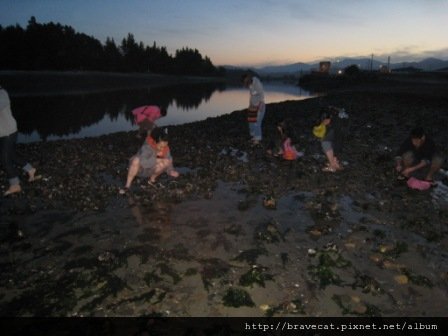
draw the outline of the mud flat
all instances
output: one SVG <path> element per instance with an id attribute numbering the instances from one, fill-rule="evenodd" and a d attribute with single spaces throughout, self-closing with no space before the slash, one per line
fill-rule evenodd
<path id="1" fill-rule="evenodd" d="M 0 240 L 0 316 L 426 316 L 446 316 L 448 281 L 448 209 L 445 175 L 437 176 L 439 186 L 426 192 L 414 191 L 395 179 L 393 164 L 394 151 L 413 126 L 422 124 L 437 140 L 447 157 L 448 91 L 446 84 L 390 83 L 332 91 L 325 96 L 304 101 L 292 101 L 268 105 L 264 128 L 264 147 L 250 147 L 243 110 L 195 123 L 170 128 L 172 153 L 183 176 L 174 181 L 163 176 L 156 188 L 139 179 L 128 196 L 118 196 L 118 188 L 124 182 L 128 159 L 141 145 L 133 132 L 119 133 L 95 138 L 19 145 L 18 150 L 36 165 L 45 178 L 32 184 L 23 183 L 24 193 L 0 201 Z M 338 174 L 321 173 L 324 159 L 310 129 L 321 107 L 327 105 L 342 107 L 349 113 L 340 154 L 346 168 Z M 265 155 L 265 148 L 275 133 L 275 122 L 289 117 L 299 135 L 298 146 L 306 155 L 292 164 Z M 276 200 L 275 208 L 265 208 L 262 201 L 270 195 Z M 6 176 L 0 172 L 1 190 L 6 189 Z"/>

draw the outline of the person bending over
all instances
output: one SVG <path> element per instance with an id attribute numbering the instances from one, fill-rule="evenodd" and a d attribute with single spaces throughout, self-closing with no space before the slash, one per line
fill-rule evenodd
<path id="1" fill-rule="evenodd" d="M 396 170 L 399 174 L 398 179 L 406 179 L 412 176 L 418 176 L 429 182 L 433 182 L 434 174 L 442 167 L 443 159 L 441 155 L 437 153 L 437 149 L 435 143 L 432 138 L 427 135 L 422 127 L 417 127 L 412 130 L 407 138 L 401 145 L 397 153 L 395 160 L 395 166 Z"/>
<path id="2" fill-rule="evenodd" d="M 152 130 L 156 127 L 155 121 L 167 115 L 167 110 L 165 107 L 161 107 L 154 105 L 148 105 L 144 106 L 138 107 L 132 110 L 132 113 L 134 117 L 134 122 L 138 125 L 139 129 L 137 134 L 138 138 L 145 137 L 150 134 Z"/>

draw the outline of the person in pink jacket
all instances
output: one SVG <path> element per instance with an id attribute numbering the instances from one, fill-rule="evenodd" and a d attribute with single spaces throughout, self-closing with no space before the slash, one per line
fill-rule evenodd
<path id="1" fill-rule="evenodd" d="M 166 116 L 167 112 L 166 108 L 161 108 L 157 106 L 153 105 L 148 105 L 144 106 L 138 107 L 132 110 L 132 114 L 134 117 L 134 121 L 139 127 L 138 137 L 145 137 L 150 134 L 155 127 L 155 121 L 161 117 Z"/>

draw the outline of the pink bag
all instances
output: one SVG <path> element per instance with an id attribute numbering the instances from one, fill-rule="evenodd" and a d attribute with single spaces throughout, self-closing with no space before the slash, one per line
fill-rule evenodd
<path id="1" fill-rule="evenodd" d="M 417 178 L 412 177 L 408 179 L 407 184 L 411 189 L 424 190 L 428 190 L 431 186 L 432 185 L 431 182 L 426 181 L 417 179 Z"/>

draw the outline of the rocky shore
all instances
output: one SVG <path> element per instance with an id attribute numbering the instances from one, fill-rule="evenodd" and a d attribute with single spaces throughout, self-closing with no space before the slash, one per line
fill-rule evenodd
<path id="1" fill-rule="evenodd" d="M 396 180 L 393 165 L 394 152 L 413 126 L 421 125 L 437 140 L 444 155 L 448 157 L 446 130 L 448 122 L 448 83 L 378 82 L 369 85 L 343 88 L 313 99 L 269 104 L 265 118 L 263 147 L 250 147 L 244 111 L 185 125 L 169 127 L 170 143 L 175 164 L 182 174 L 176 181 L 163 176 L 155 187 L 139 179 L 128 196 L 118 195 L 118 189 L 125 182 L 128 160 L 141 145 L 134 132 L 113 134 L 94 138 L 18 145 L 18 151 L 36 165 L 43 179 L 32 184 L 24 182 L 22 194 L 2 199 L 0 205 L 0 262 L 3 271 L 0 277 L 0 315 L 5 316 L 399 316 L 445 316 L 448 302 L 448 202 L 443 192 L 447 182 L 445 175 L 437 176 L 439 186 L 427 192 L 414 191 Z M 320 172 L 325 160 L 311 130 L 321 107 L 327 105 L 344 108 L 348 113 L 340 158 L 346 169 L 335 174 Z M 266 146 L 275 135 L 275 123 L 289 117 L 299 137 L 298 148 L 306 154 L 294 163 L 284 162 L 266 155 Z M 262 205 L 265 197 L 274 197 L 277 206 L 269 208 Z M 1 191 L 6 188 L 6 176 L 0 171 Z"/>

